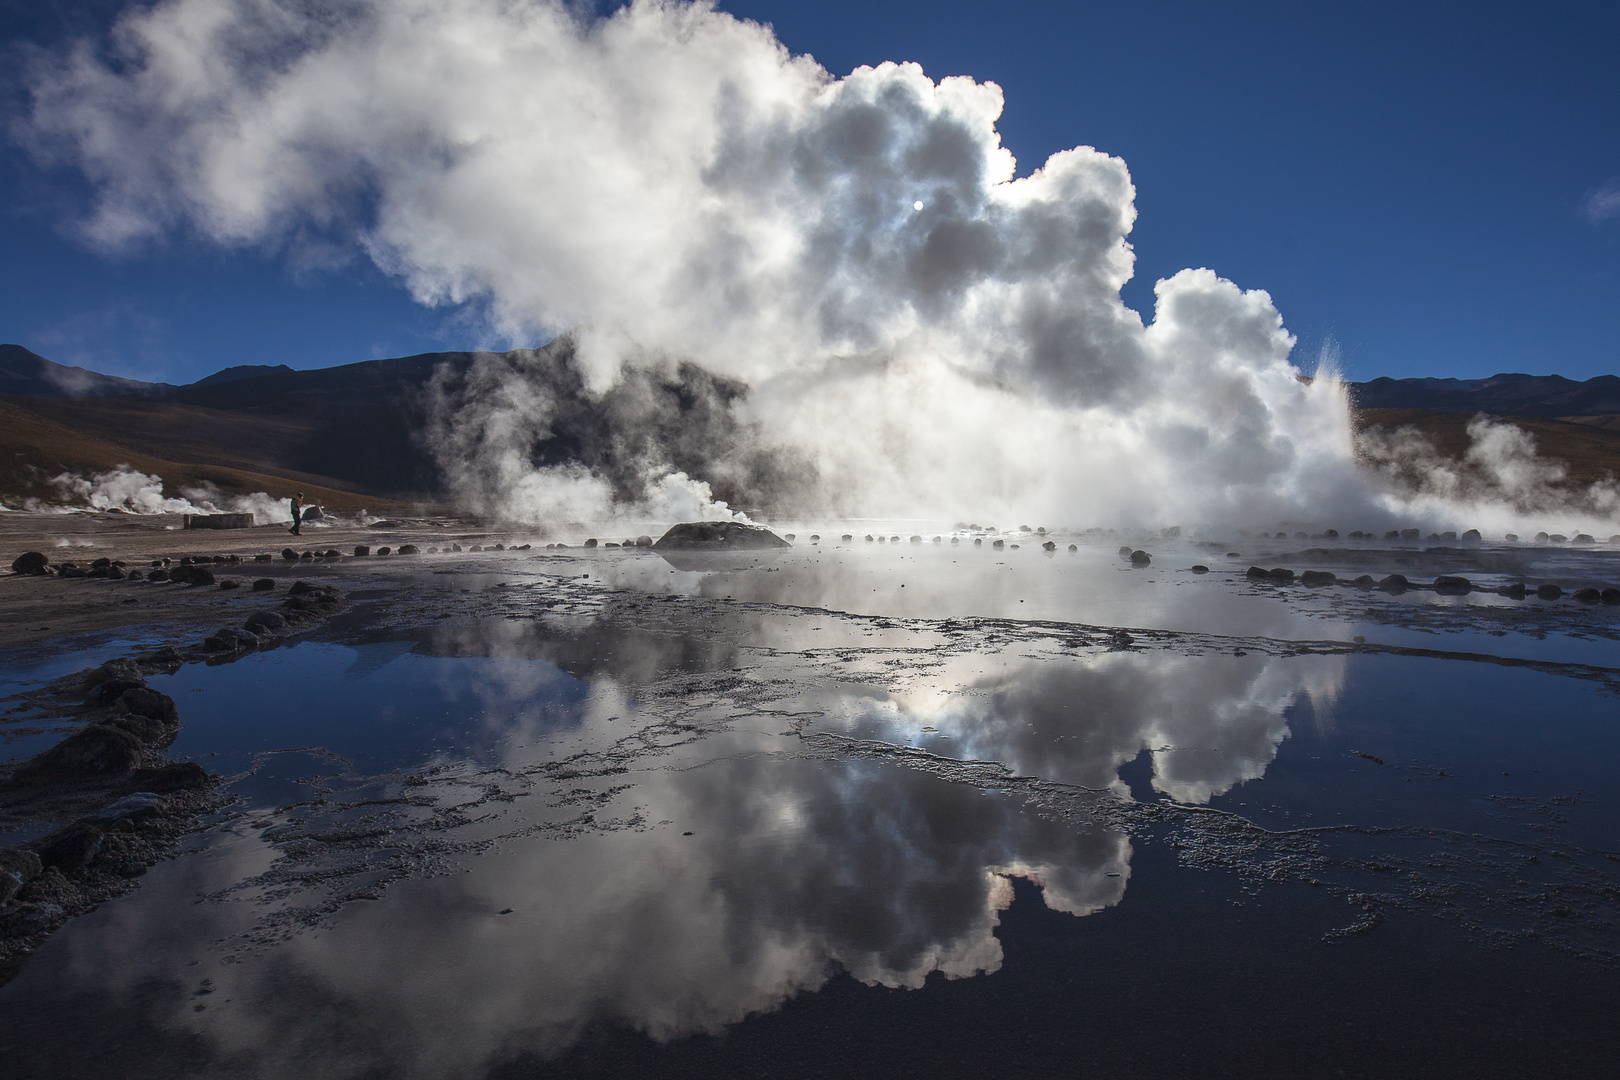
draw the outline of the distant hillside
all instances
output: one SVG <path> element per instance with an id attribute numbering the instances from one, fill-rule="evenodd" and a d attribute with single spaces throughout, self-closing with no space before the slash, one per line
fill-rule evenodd
<path id="1" fill-rule="evenodd" d="M 212 385 L 267 375 L 294 371 L 287 365 L 240 365 L 226 368 L 188 385 L 197 386 Z"/>
<path id="2" fill-rule="evenodd" d="M 83 368 L 59 365 L 15 344 L 0 344 L 0 394 L 50 398 L 109 397 L 157 393 L 170 388 L 167 384 L 150 383 L 97 373 Z"/>
<path id="3" fill-rule="evenodd" d="M 1547 418 L 1620 414 L 1620 376 L 1604 375 L 1580 382 L 1554 375 L 1499 374 L 1486 379 L 1472 380 L 1432 378 L 1376 379 L 1369 382 L 1349 384 L 1356 404 L 1363 409 L 1412 409 Z"/>
<path id="4" fill-rule="evenodd" d="M 1558 459 L 1565 464 L 1569 481 L 1585 486 L 1600 480 L 1620 477 L 1620 416 L 1574 417 L 1559 419 L 1524 416 L 1503 417 L 1534 436 L 1538 453 L 1543 457 Z M 1466 429 L 1474 413 L 1418 409 L 1363 409 L 1356 412 L 1357 427 L 1363 429 L 1378 427 L 1387 429 L 1414 428 L 1423 433 L 1441 454 L 1453 459 L 1461 459 L 1471 442 Z"/>

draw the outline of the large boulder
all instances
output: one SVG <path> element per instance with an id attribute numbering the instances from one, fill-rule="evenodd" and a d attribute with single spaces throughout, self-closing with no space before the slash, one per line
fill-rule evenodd
<path id="1" fill-rule="evenodd" d="M 762 526 L 727 521 L 679 523 L 669 529 L 653 546 L 655 550 L 693 552 L 729 552 L 749 550 L 771 550 L 789 548 L 788 542 Z"/>
<path id="2" fill-rule="evenodd" d="M 48 573 L 49 558 L 45 554 L 35 551 L 24 553 L 16 558 L 10 566 L 14 573 L 26 575 L 44 575 Z"/>
<path id="3" fill-rule="evenodd" d="M 1441 575 L 1434 580 L 1433 587 L 1435 592 L 1442 595 L 1466 595 L 1472 590 L 1471 582 L 1467 578 L 1451 575 Z"/>
<path id="4" fill-rule="evenodd" d="M 14 778 L 20 783 L 39 783 L 127 773 L 139 763 L 143 754 L 142 741 L 136 736 L 120 728 L 104 724 L 94 724 L 72 735 L 26 762 L 17 771 Z"/>

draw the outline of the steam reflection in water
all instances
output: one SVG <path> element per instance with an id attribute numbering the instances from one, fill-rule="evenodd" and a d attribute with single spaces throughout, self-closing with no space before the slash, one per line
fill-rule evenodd
<path id="1" fill-rule="evenodd" d="M 1131 797 L 1119 768 L 1149 750 L 1158 791 L 1195 803 L 1262 775 L 1289 731 L 1283 713 L 1302 693 L 1329 704 L 1343 675 L 1343 658 L 1113 648 L 1106 643 L 854 623 L 838 618 L 688 610 L 675 603 L 665 623 L 638 608 L 631 627 L 611 603 L 595 616 L 483 621 L 425 630 L 408 653 L 396 641 L 357 645 L 351 662 L 306 665 L 296 693 L 331 708 L 324 750 L 358 761 L 384 736 L 396 755 L 415 716 L 429 717 L 440 746 L 398 772 L 379 775 L 272 753 L 259 771 L 308 776 L 303 796 L 277 809 L 263 799 L 212 837 L 206 853 L 153 871 L 141 890 L 63 933 L 5 993 L 45 993 L 50 983 L 122 997 L 159 982 L 173 991 L 140 997 L 165 1030 L 202 1032 L 213 1054 L 266 1075 L 348 1075 L 365 1067 L 413 1077 L 476 1073 L 491 1057 L 566 1049 L 592 1022 L 624 1023 L 661 1039 L 723 1027 L 846 972 L 869 984 L 917 988 L 932 971 L 956 979 L 998 970 L 1003 953 L 994 931 L 1016 875 L 1038 884 L 1047 907 L 1081 917 L 1121 902 L 1130 876 L 1131 840 L 1106 811 Z M 261 665 L 300 665 L 317 646 L 299 646 L 218 668 L 187 667 L 175 679 L 215 691 L 187 698 L 191 754 L 227 729 L 275 750 L 277 701 L 244 715 L 239 692 Z M 386 727 L 343 722 L 368 695 L 378 710 L 411 699 Z M 212 980 L 206 999 L 191 996 L 201 971 Z"/>

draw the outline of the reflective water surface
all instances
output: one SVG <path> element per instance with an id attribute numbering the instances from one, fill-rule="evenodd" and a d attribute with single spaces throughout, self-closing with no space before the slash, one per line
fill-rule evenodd
<path id="1" fill-rule="evenodd" d="M 1078 1037 L 1114 1075 L 1161 1075 L 1162 1062 L 1133 1062 L 1121 1044 L 1157 1030 L 1196 1071 L 1260 1076 L 1258 1025 L 1289 1015 L 1297 1067 L 1332 1052 L 1371 1076 L 1433 1044 L 1434 1002 L 1455 1001 L 1467 1017 L 1439 1049 L 1484 1076 L 1546 1058 L 1540 1009 L 1562 1015 L 1561 1068 L 1573 1075 L 1602 1058 L 1620 948 L 1619 742 L 1613 608 L 1555 610 L 1539 624 L 1491 621 L 1501 598 L 1289 593 L 1172 569 L 1122 570 L 1112 552 L 1005 552 L 957 572 L 965 552 L 900 545 L 900 552 L 795 553 L 747 570 L 681 570 L 645 553 L 545 555 L 439 566 L 406 595 L 379 589 L 309 641 L 153 680 L 180 703 L 184 727 L 172 751 L 228 775 L 235 802 L 138 890 L 67 926 L 0 993 L 9 1051 L 28 1075 L 461 1076 L 653 1072 L 853 1073 L 857 1049 L 954 1075 L 977 1053 L 1072 1054 Z M 979 1033 L 944 1064 L 931 1056 L 969 1030 Z M 1425 607 L 1463 612 L 1439 629 Z M 85 1022 L 114 1034 L 85 1042 Z"/>

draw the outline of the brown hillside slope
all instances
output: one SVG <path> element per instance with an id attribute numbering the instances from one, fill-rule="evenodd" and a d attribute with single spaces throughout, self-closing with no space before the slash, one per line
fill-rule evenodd
<path id="1" fill-rule="evenodd" d="M 13 504 L 30 497 L 53 501 L 59 496 L 48 480 L 64 471 L 85 474 L 110 470 L 122 464 L 163 478 L 165 495 L 178 496 L 181 488 L 209 482 L 228 495 L 265 491 L 280 498 L 301 489 L 309 500 L 334 510 L 393 509 L 405 505 L 327 478 L 282 469 L 266 469 L 245 452 L 259 439 L 278 435 L 266 426 L 227 416 L 197 415 L 214 412 L 160 403 L 94 400 L 78 401 L 0 396 L 0 495 Z M 71 425 L 44 414 L 63 410 Z"/>
<path id="2" fill-rule="evenodd" d="M 1503 416 L 1492 419 L 1511 423 L 1534 435 L 1539 455 L 1565 463 L 1570 481 L 1582 485 L 1620 476 L 1620 416 L 1594 416 L 1565 419 L 1552 419 L 1518 416 Z M 1462 458 L 1471 443 L 1466 430 L 1474 414 L 1422 409 L 1364 409 L 1356 411 L 1356 425 L 1360 429 L 1379 427 L 1390 430 L 1406 427 L 1415 428 L 1427 437 L 1443 455 L 1454 459 Z"/>

